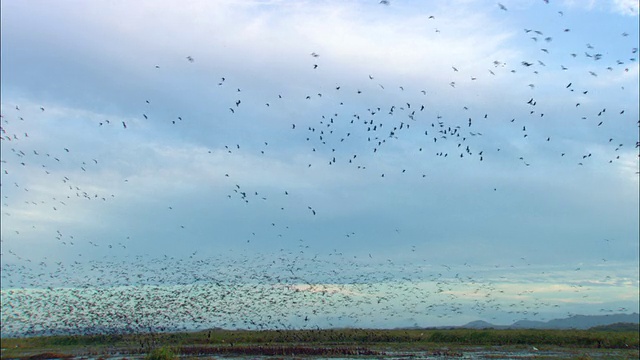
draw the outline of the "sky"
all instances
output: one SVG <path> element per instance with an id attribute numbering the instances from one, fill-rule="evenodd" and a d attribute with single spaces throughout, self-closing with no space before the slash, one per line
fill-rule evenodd
<path id="1" fill-rule="evenodd" d="M 69 324 L 69 292 L 102 291 L 106 312 L 130 302 L 119 289 L 166 291 L 165 303 L 182 304 L 171 296 L 216 283 L 227 288 L 222 300 L 250 310 L 218 312 L 222 305 L 196 319 L 180 314 L 165 326 L 248 328 L 307 327 L 380 327 L 460 325 L 477 319 L 503 324 L 523 319 L 544 321 L 576 314 L 596 315 L 638 312 L 639 283 L 638 0 L 563 1 L 485 0 L 431 1 L 257 1 L 22 1 L 2 0 L 1 5 L 1 216 L 3 332 L 44 328 L 45 318 Z M 87 327 L 96 326 L 94 302 L 75 321 Z M 133 310 L 121 318 L 138 317 L 154 324 L 168 321 Z M 45 303 L 57 305 L 35 317 Z M 151 310 L 156 300 L 138 306 Z"/>

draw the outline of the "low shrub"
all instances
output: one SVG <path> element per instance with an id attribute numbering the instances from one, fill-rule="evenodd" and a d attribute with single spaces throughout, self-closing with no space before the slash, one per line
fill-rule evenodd
<path id="1" fill-rule="evenodd" d="M 146 360 L 172 360 L 176 358 L 176 356 L 174 352 L 169 348 L 165 346 L 162 347 L 153 349 L 150 353 L 148 353 L 145 357 Z"/>

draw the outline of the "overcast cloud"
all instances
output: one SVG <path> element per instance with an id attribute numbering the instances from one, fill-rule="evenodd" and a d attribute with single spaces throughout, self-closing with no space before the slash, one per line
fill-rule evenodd
<path id="1" fill-rule="evenodd" d="M 638 2 L 634 1 L 551 2 L 501 1 L 507 10 L 488 0 L 447 2 L 393 1 L 387 7 L 375 1 L 190 1 L 186 2 L 128 1 L 88 2 L 2 1 L 2 256 L 4 289 L 49 287 L 36 274 L 60 272 L 59 266 L 109 268 L 108 259 L 147 268 L 158 259 L 173 257 L 157 275 L 168 285 L 189 283 L 170 274 L 176 261 L 214 261 L 236 269 L 246 282 L 255 281 L 255 270 L 244 263 L 281 261 L 290 265 L 270 270 L 293 287 L 300 278 L 315 284 L 343 284 L 351 275 L 399 299 L 392 312 L 400 325 L 458 324 L 478 319 L 497 322 L 558 317 L 578 313 L 594 314 L 638 311 L 638 118 Z M 438 318 L 418 316 L 417 306 L 400 305 L 416 291 L 437 294 L 444 280 L 451 298 L 463 304 L 456 310 L 441 308 Z M 502 307 L 480 310 L 458 285 L 478 282 Z M 508 313 L 509 297 L 528 290 L 536 292 L 536 300 L 521 299 L 539 311 Z M 124 286 L 120 279 L 97 276 L 87 283 Z M 411 291 L 391 286 L 411 275 Z M 330 326 L 329 315 L 314 320 L 320 326 Z M 278 282 L 260 276 L 266 288 Z M 432 295 L 432 305 L 444 302 L 440 295 Z M 379 318 L 366 321 L 378 327 L 385 323 Z M 202 277 L 218 270 L 202 267 Z M 373 267 L 379 272 L 375 277 L 364 270 Z M 575 295 L 567 289 L 584 285 Z"/>

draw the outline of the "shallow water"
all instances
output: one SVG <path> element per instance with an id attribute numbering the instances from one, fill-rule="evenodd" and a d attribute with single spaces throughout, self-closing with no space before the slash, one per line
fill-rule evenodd
<path id="1" fill-rule="evenodd" d="M 583 349 L 527 350 L 509 350 L 496 348 L 491 350 L 483 349 L 468 349 L 449 353 L 433 351 L 399 352 L 386 352 L 386 355 L 368 356 L 335 357 L 319 356 L 248 356 L 226 355 L 213 356 L 207 355 L 195 357 L 191 356 L 181 358 L 222 359 L 237 359 L 246 360 L 250 359 L 263 360 L 290 359 L 328 359 L 337 360 L 370 359 L 403 360 L 409 359 L 420 360 L 457 359 L 502 359 L 506 360 L 513 359 L 567 359 L 581 357 L 596 359 L 637 359 L 640 354 L 637 350 L 627 350 L 611 349 L 607 350 Z M 107 359 L 114 360 L 135 360 L 144 359 L 144 356 L 123 356 L 119 355 L 110 357 L 80 357 L 76 359 L 89 360 Z"/>

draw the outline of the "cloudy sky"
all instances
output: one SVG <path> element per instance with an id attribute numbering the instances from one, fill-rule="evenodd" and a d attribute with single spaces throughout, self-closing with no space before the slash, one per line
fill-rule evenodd
<path id="1" fill-rule="evenodd" d="M 47 287 L 40 274 L 56 274 L 56 286 L 70 286 L 86 267 L 107 269 L 112 266 L 157 274 L 160 283 L 189 284 L 175 275 L 175 261 L 216 261 L 254 281 L 261 272 L 252 265 L 282 262 L 282 268 L 265 271 L 314 284 L 367 284 L 397 298 L 393 326 L 458 324 L 477 319 L 503 323 L 523 318 L 542 320 L 578 313 L 597 314 L 638 311 L 639 194 L 638 155 L 638 2 L 622 0 L 565 1 L 467 0 L 444 2 L 404 1 L 257 1 L 9 1 L 1 2 L 2 135 L 2 289 Z M 417 290 L 431 293 L 431 306 L 442 304 L 441 285 L 460 306 L 436 311 L 439 316 L 421 318 L 425 304 L 407 306 Z M 96 286 L 137 285 L 108 272 L 84 280 Z M 479 284 L 493 302 L 479 309 L 477 300 L 468 294 L 471 284 Z M 339 325 L 349 326 L 364 313 L 352 312 Z M 409 278 L 413 290 L 388 285 Z M 370 325 L 383 326 L 391 320 L 371 317 Z M 201 268 L 202 277 L 221 267 Z M 154 268 L 155 259 L 164 259 L 165 267 Z M 338 324 L 318 318 L 321 327 Z M 534 312 L 507 308 L 511 303 Z"/>

